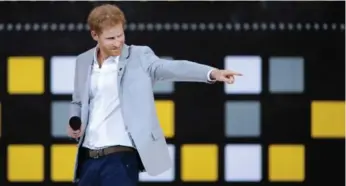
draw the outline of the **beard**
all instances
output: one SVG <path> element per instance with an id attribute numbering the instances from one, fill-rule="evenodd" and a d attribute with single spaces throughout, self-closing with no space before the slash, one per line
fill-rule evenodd
<path id="1" fill-rule="evenodd" d="M 121 48 L 117 49 L 107 49 L 107 54 L 110 56 L 120 56 L 121 52 Z"/>

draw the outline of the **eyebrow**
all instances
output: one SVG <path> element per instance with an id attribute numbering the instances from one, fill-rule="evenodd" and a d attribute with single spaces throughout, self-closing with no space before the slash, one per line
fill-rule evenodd
<path id="1" fill-rule="evenodd" d="M 123 33 L 122 33 L 120 34 L 119 34 L 115 36 L 109 36 L 105 38 L 109 39 L 112 38 L 123 35 Z"/>

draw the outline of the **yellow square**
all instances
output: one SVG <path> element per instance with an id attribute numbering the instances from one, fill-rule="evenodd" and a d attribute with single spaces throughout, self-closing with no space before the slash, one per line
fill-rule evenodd
<path id="1" fill-rule="evenodd" d="M 218 181 L 218 147 L 213 144 L 188 144 L 182 146 L 181 153 L 182 154 L 181 161 L 181 171 L 182 177 L 181 175 L 183 181 Z"/>
<path id="2" fill-rule="evenodd" d="M 8 92 L 11 94 L 44 94 L 44 61 L 43 57 L 9 57 L 8 60 L 7 84 L 8 88 Z"/>
<path id="3" fill-rule="evenodd" d="M 311 134 L 313 138 L 345 138 L 345 101 L 313 101 L 311 108 Z"/>
<path id="4" fill-rule="evenodd" d="M 156 102 L 155 100 L 156 106 L 156 108 L 158 116 L 159 121 L 164 133 L 165 137 L 170 138 L 172 138 L 174 135 L 175 129 L 174 125 L 175 121 L 174 111 L 174 102 L 170 100 L 157 100 Z"/>
<path id="5" fill-rule="evenodd" d="M 68 182 L 73 180 L 74 167 L 77 150 L 77 146 L 74 144 L 62 144 L 60 145 L 52 145 L 51 150 L 51 179 L 56 182 Z"/>
<path id="6" fill-rule="evenodd" d="M 14 144 L 8 146 L 7 153 L 7 177 L 10 182 L 42 182 L 44 179 L 44 146 L 36 144 L 20 145 Z"/>
<path id="7" fill-rule="evenodd" d="M 269 181 L 292 181 L 299 182 L 304 181 L 305 177 L 305 149 L 303 145 L 269 145 Z"/>

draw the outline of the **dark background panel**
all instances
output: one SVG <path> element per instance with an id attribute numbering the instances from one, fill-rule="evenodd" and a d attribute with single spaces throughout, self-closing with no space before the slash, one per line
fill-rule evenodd
<path id="1" fill-rule="evenodd" d="M 5 185 L 6 180 L 2 178 L 5 178 L 6 176 L 6 169 L 5 169 L 7 161 L 6 160 L 6 151 L 7 145 L 6 141 L 2 138 L 0 138 L 0 167 L 3 167 L 0 170 L 0 183 L 1 185 Z"/>
<path id="2" fill-rule="evenodd" d="M 205 143 L 209 143 L 222 142 L 224 139 L 224 124 L 223 119 L 224 109 L 224 103 L 222 97 L 214 96 L 216 87 L 210 87 L 211 85 L 207 85 L 196 83 L 182 83 L 177 85 L 177 91 L 176 95 L 179 97 L 176 101 L 176 139 L 182 142 Z M 221 134 L 219 135 L 212 135 L 214 134 Z M 191 91 L 186 91 L 188 89 Z"/>
<path id="3" fill-rule="evenodd" d="M 345 100 L 345 71 L 345 37 L 344 26 L 345 2 L 338 2 L 117 2 L 126 14 L 129 25 L 133 23 L 162 23 L 177 23 L 181 26 L 178 31 L 172 30 L 142 30 L 127 28 L 126 33 L 127 44 L 148 45 L 160 56 L 171 56 L 177 59 L 186 59 L 220 68 L 224 68 L 224 57 L 228 55 L 258 55 L 262 57 L 262 80 L 263 90 L 260 95 L 225 95 L 223 84 L 210 85 L 199 83 L 175 83 L 175 94 L 166 96 L 156 95 L 156 99 L 171 99 L 175 101 L 175 137 L 167 141 L 176 145 L 176 155 L 180 154 L 180 145 L 187 143 L 214 143 L 219 145 L 219 181 L 216 185 L 269 185 L 273 186 L 298 185 L 344 185 L 344 172 L 332 171 L 337 168 L 343 168 L 345 152 L 345 140 L 315 140 L 310 138 L 310 100 Z M 77 55 L 96 45 L 86 29 L 69 31 L 53 30 L 49 28 L 54 24 L 85 24 L 88 13 L 93 6 L 104 2 L 51 2 L 0 2 L 0 100 L 3 105 L 3 136 L 0 140 L 2 164 L 6 162 L 4 152 L 9 143 L 41 143 L 47 147 L 52 143 L 74 143 L 65 139 L 52 139 L 50 135 L 50 101 L 55 100 L 70 100 L 70 95 L 58 96 L 49 94 L 49 58 L 54 55 Z M 259 183 L 223 183 L 223 146 L 228 143 L 261 143 L 263 147 L 263 181 Z M 46 93 L 40 96 L 14 96 L 6 94 L 6 58 L 13 55 L 27 56 L 36 55 L 44 56 L 46 61 L 45 71 Z M 297 143 L 306 145 L 306 162 L 307 176 L 305 183 L 269 183 L 267 177 L 267 146 L 272 143 Z M 262 111 L 262 134 L 260 138 L 224 138 L 224 103 L 228 100 L 260 100 Z M 272 56 L 302 56 L 305 61 L 305 91 L 301 94 L 272 95 L 268 90 L 268 58 Z M 217 183 L 183 183 L 180 179 L 180 156 L 176 158 L 176 180 L 173 184 L 149 183 L 140 185 L 213 185 Z M 17 22 L 23 25 L 27 23 L 39 25 L 39 30 L 16 31 Z M 72 185 L 67 183 L 51 183 L 47 166 L 45 185 Z M 209 30 L 209 22 L 216 27 L 220 22 L 224 28 Z M 189 30 L 182 29 L 182 23 L 188 23 Z M 191 23 L 197 23 L 197 30 L 191 30 Z M 6 175 L 0 172 L 0 180 L 6 181 Z M 202 30 L 199 23 L 206 23 L 206 29 Z M 48 29 L 44 31 L 41 26 L 47 22 Z M 33 185 L 31 184 L 12 184 L 7 183 L 3 185 Z M 12 31 L 6 30 L 10 23 L 13 27 Z M 285 29 L 280 29 L 280 23 L 284 25 Z M 258 30 L 254 29 L 253 24 L 257 24 Z M 250 28 L 246 31 L 247 22 Z M 45 153 L 49 155 L 48 147 Z M 263 29 L 264 24 L 267 28 Z M 290 25 L 293 29 L 289 30 Z"/>
<path id="4" fill-rule="evenodd" d="M 0 54 L 0 102 L 1 102 L 6 91 L 6 74 L 5 76 L 6 71 L 5 64 L 7 59 L 6 59 L 5 55 L 1 55 L 1 51 Z"/>
<path id="5" fill-rule="evenodd" d="M 306 163 L 307 167 L 307 176 L 310 180 L 312 185 L 319 185 L 319 186 L 332 184 L 333 181 L 336 185 L 340 186 L 345 184 L 345 153 L 340 151 L 344 151 L 345 141 L 341 139 L 339 140 L 332 140 L 328 141 L 324 140 L 318 140 L 310 141 L 306 148 L 307 159 Z"/>
<path id="6" fill-rule="evenodd" d="M 262 113 L 262 122 L 263 140 L 268 143 L 303 143 L 310 140 L 310 125 L 308 125 L 310 122 L 310 103 L 308 99 L 302 98 L 298 96 L 278 96 L 274 96 L 263 100 Z"/>
<path id="7" fill-rule="evenodd" d="M 138 22 L 161 22 L 183 20 L 188 22 L 195 21 L 239 21 L 243 22 L 262 21 L 303 22 L 311 21 L 334 22 L 342 22 L 345 20 L 343 11 L 345 10 L 344 1 L 329 3 L 331 2 L 116 2 L 124 10 L 128 20 Z M 89 10 L 95 5 L 106 3 L 107 2 L 56 2 L 6 2 L 1 4 L 0 22 L 7 22 L 19 21 L 42 22 L 48 22 L 52 20 L 64 22 L 84 21 L 87 17 Z M 17 12 L 22 12 L 22 16 L 18 16 Z"/>
<path id="8" fill-rule="evenodd" d="M 8 143 L 47 143 L 50 136 L 50 100 L 45 97 L 41 96 L 7 96 L 3 103 L 3 131 L 5 131 L 2 136 L 6 141 Z"/>

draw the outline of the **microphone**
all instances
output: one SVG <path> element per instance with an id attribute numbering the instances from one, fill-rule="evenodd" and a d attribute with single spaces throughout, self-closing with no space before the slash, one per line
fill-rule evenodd
<path id="1" fill-rule="evenodd" d="M 80 129 L 81 125 L 81 120 L 78 116 L 74 116 L 70 118 L 69 123 L 70 127 L 74 130 L 75 130 L 75 131 Z"/>
<path id="2" fill-rule="evenodd" d="M 72 129 L 72 130 L 77 131 L 75 130 L 80 130 L 81 124 L 81 119 L 79 117 L 75 116 L 74 116 L 70 118 L 69 123 L 69 124 Z M 79 140 L 79 138 L 75 140 L 78 142 Z"/>

